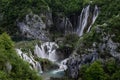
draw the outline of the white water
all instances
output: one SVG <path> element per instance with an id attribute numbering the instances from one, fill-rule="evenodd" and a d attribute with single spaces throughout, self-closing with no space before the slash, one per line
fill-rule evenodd
<path id="1" fill-rule="evenodd" d="M 87 31 L 88 33 L 90 31 L 91 27 L 94 23 L 97 17 L 98 17 L 99 11 L 97 6 L 95 4 L 94 12 L 93 13 L 92 22 Z"/>
<path id="2" fill-rule="evenodd" d="M 67 64 L 66 66 L 67 61 L 69 58 L 62 60 L 59 64 L 57 61 L 57 60 L 59 56 L 57 56 L 56 49 L 60 47 L 55 43 L 53 42 L 46 42 L 44 43 L 39 46 L 36 44 L 34 51 L 34 55 L 40 58 L 41 58 L 45 59 L 44 58 L 56 63 L 57 64 L 58 64 L 59 68 L 60 69 L 54 70 L 53 69 L 52 74 L 54 74 L 65 71 L 66 69 L 67 71 Z M 91 28 L 91 27 L 94 23 L 98 15 L 99 11 L 98 12 L 98 8 L 96 5 L 93 12 L 91 14 L 90 9 L 90 5 L 89 5 L 85 8 L 83 8 L 83 9 L 80 16 L 79 15 L 79 19 L 77 31 L 76 31 L 79 36 L 82 36 L 84 33 L 86 29 L 86 32 L 89 32 Z M 24 60 L 28 62 L 31 66 L 31 68 L 36 70 L 40 72 L 41 73 L 43 73 L 40 63 L 34 60 L 34 57 L 31 53 L 30 56 L 28 56 L 19 49 L 16 49 L 17 52 L 20 57 Z M 91 20 L 91 23 L 88 21 Z"/>
<path id="3" fill-rule="evenodd" d="M 95 6 L 93 13 L 90 12 L 90 5 L 88 5 L 86 8 L 83 8 L 82 12 L 81 12 L 81 15 L 79 16 L 79 22 L 78 23 L 77 33 L 79 36 L 82 36 L 85 31 L 85 29 L 87 29 L 87 31 L 86 32 L 89 32 L 91 28 L 91 27 L 95 21 L 98 15 L 99 11 L 97 6 Z M 91 23 L 89 23 L 89 20 L 91 20 Z M 92 16 L 92 18 L 90 18 Z M 92 15 L 91 15 L 92 14 Z"/>
<path id="4" fill-rule="evenodd" d="M 58 62 L 59 68 L 59 69 L 53 71 L 53 74 L 55 74 L 59 72 L 63 72 L 63 71 L 67 70 L 67 64 L 66 66 L 67 60 L 70 58 L 67 58 L 63 60 L 59 63 Z"/>
<path id="5" fill-rule="evenodd" d="M 31 53 L 29 58 L 29 56 L 27 56 L 27 54 L 22 52 L 20 49 L 16 49 L 17 54 L 22 58 L 22 59 L 30 64 L 30 68 L 34 69 L 40 73 L 43 73 L 41 66 L 39 62 L 35 61 Z"/>
<path id="6" fill-rule="evenodd" d="M 56 50 L 58 47 L 58 46 L 56 43 L 52 42 L 45 42 L 47 43 L 43 43 L 40 47 L 37 45 L 35 47 L 34 54 L 36 55 L 40 58 L 45 58 L 53 62 L 57 61 L 57 57 Z"/>
<path id="7" fill-rule="evenodd" d="M 52 42 L 45 42 L 47 43 L 43 43 L 40 47 L 37 45 L 35 47 L 34 54 L 41 58 L 45 58 L 53 62 L 59 66 L 59 69 L 54 70 L 53 69 L 52 74 L 54 74 L 65 71 L 67 69 L 67 65 L 66 65 L 68 58 L 63 60 L 59 63 L 57 60 L 59 56 L 57 56 L 56 49 L 59 47 L 56 43 Z"/>

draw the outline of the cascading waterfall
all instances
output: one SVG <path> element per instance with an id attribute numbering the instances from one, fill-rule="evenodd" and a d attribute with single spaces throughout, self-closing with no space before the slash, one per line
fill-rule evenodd
<path id="1" fill-rule="evenodd" d="M 56 49 L 60 47 L 54 42 L 46 42 L 42 44 L 39 46 L 40 45 L 36 44 L 34 51 L 34 56 L 32 55 L 33 54 L 29 54 L 29 56 L 21 51 L 20 49 L 16 49 L 16 50 L 18 54 L 22 59 L 26 61 L 32 66 L 29 66 L 33 69 L 36 69 L 34 70 L 41 72 L 39 73 L 43 73 L 40 63 L 34 60 L 34 57 L 35 56 L 36 57 L 42 58 L 45 59 L 43 58 L 50 60 L 52 62 L 56 63 L 59 67 L 59 69 L 55 70 L 52 71 L 53 74 L 55 74 L 59 72 L 63 72 L 63 71 L 67 70 L 68 66 L 67 65 L 67 60 L 68 62 L 69 58 L 67 58 L 63 60 L 60 62 L 58 62 L 59 55 L 58 57 L 57 54 Z M 89 32 L 97 17 L 99 12 L 98 7 L 95 5 L 94 9 L 91 11 L 91 8 L 89 4 L 87 7 L 83 8 L 83 9 L 79 17 L 77 28 L 76 33 L 77 35 L 82 36 L 85 32 Z M 66 22 L 65 25 L 67 24 Z"/>
<path id="2" fill-rule="evenodd" d="M 30 68 L 33 69 L 34 69 L 40 73 L 43 73 L 41 66 L 39 62 L 35 61 L 31 53 L 29 58 L 29 56 L 28 56 L 19 49 L 16 49 L 17 54 L 25 61 L 26 61 L 30 64 Z"/>
<path id="3" fill-rule="evenodd" d="M 51 61 L 56 63 L 57 65 L 58 63 L 59 69 L 53 71 L 54 75 L 55 74 L 58 72 L 59 72 L 63 71 L 67 69 L 67 65 L 66 64 L 69 59 L 70 58 L 67 58 L 63 60 L 59 63 L 57 61 L 58 57 L 56 53 L 56 49 L 60 47 L 55 43 L 53 42 L 46 42 L 42 44 L 41 44 L 40 48 L 38 45 L 36 45 L 34 50 L 34 54 L 40 58 L 45 58 Z M 98 15 L 99 11 L 98 12 L 98 8 L 99 7 L 95 6 L 93 11 L 90 10 L 90 5 L 88 5 L 85 9 L 84 7 L 79 18 L 78 26 L 77 31 L 76 31 L 79 36 L 82 36 L 84 33 L 86 29 L 86 32 L 89 32 L 91 28 L 92 24 L 94 24 L 95 21 Z"/>
<path id="4" fill-rule="evenodd" d="M 42 58 L 46 58 L 47 56 L 45 53 L 43 46 L 41 48 L 37 45 L 36 44 L 34 52 L 36 56 Z"/>
<path id="5" fill-rule="evenodd" d="M 47 43 L 43 43 L 40 47 L 37 45 L 35 47 L 34 54 L 38 56 L 40 58 L 45 58 L 53 62 L 59 66 L 59 69 L 53 71 L 52 73 L 55 74 L 58 72 L 59 72 L 63 71 L 67 69 L 67 65 L 66 65 L 68 58 L 63 60 L 60 62 L 57 61 L 58 55 L 57 57 L 56 50 L 58 47 L 58 45 L 56 43 L 52 42 L 45 42 Z"/>
<path id="6" fill-rule="evenodd" d="M 82 36 L 84 32 L 89 32 L 93 23 L 94 23 L 98 15 L 99 11 L 97 6 L 95 5 L 94 11 L 92 11 L 94 12 L 90 11 L 90 5 L 86 6 L 88 7 L 82 9 L 81 15 L 79 17 L 78 25 L 76 33 L 80 36 Z"/>
<path id="7" fill-rule="evenodd" d="M 61 72 L 67 70 L 67 65 L 66 64 L 68 59 L 69 61 L 69 58 L 67 58 L 63 60 L 59 63 L 58 62 L 59 68 L 60 69 L 58 69 L 54 71 L 53 70 L 53 74 L 55 74 L 59 72 Z"/>
<path id="8" fill-rule="evenodd" d="M 58 45 L 53 42 L 45 42 L 47 43 L 43 43 L 40 47 L 37 45 L 35 47 L 34 54 L 36 55 L 40 58 L 45 58 L 53 62 L 57 61 L 56 49 L 58 48 Z"/>

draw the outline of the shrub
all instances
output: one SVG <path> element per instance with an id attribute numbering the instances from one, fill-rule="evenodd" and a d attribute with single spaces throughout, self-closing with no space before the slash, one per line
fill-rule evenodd
<path id="1" fill-rule="evenodd" d="M 36 72 L 32 70 L 31 69 L 28 64 L 28 63 L 23 61 L 17 54 L 14 49 L 14 44 L 10 38 L 6 33 L 2 33 L 4 34 L 0 35 L 0 79 L 5 80 L 10 80 L 8 79 L 15 80 L 30 80 L 28 79 L 33 80 L 41 80 L 40 76 L 38 76 Z M 12 67 L 13 68 L 9 71 L 11 72 L 8 72 L 5 64 L 7 63 L 8 61 Z"/>
<path id="2" fill-rule="evenodd" d="M 104 71 L 101 64 L 97 62 L 93 62 L 95 63 L 91 64 L 89 68 L 88 67 L 85 73 L 85 80 L 106 80 L 105 72 Z"/>

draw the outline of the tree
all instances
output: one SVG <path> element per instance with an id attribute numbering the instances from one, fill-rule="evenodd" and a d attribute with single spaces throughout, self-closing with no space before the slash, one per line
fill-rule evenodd
<path id="1" fill-rule="evenodd" d="M 95 63 L 91 64 L 89 68 L 88 67 L 85 73 L 85 80 L 105 80 L 106 78 L 104 71 L 101 64 L 97 62 L 93 62 Z"/>
<path id="2" fill-rule="evenodd" d="M 36 75 L 38 74 L 30 68 L 27 62 L 24 62 L 17 54 L 14 48 L 14 44 L 9 36 L 9 35 L 6 34 L 6 33 L 2 33 L 4 34 L 0 35 L 0 79 L 9 80 L 41 80 L 40 76 Z M 12 70 L 11 68 L 10 72 L 8 72 L 8 68 L 6 67 L 6 63 L 8 63 L 12 66 Z"/>
<path id="3" fill-rule="evenodd" d="M 117 70 L 112 76 L 112 80 L 120 80 L 120 70 Z"/>

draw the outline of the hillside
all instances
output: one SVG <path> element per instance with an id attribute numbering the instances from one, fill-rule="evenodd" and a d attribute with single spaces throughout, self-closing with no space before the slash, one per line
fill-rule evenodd
<path id="1" fill-rule="evenodd" d="M 0 80 L 58 80 L 119 80 L 120 78 L 120 34 L 120 4 L 120 0 L 62 0 L 0 0 L 0 58 Z"/>

